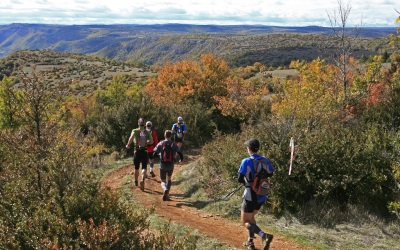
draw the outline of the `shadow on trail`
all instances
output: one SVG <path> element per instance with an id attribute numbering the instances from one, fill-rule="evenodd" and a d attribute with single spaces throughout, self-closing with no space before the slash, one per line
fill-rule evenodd
<path id="1" fill-rule="evenodd" d="M 190 203 L 186 202 L 178 202 L 175 204 L 168 204 L 167 206 L 182 208 L 187 207 L 192 207 Z M 174 201 L 173 199 L 170 200 Z"/>
<path id="2" fill-rule="evenodd" d="M 184 207 L 182 206 L 197 208 L 195 209 L 200 209 L 204 208 L 208 205 L 214 202 L 215 201 L 193 201 L 183 200 L 189 197 L 191 197 L 186 194 L 176 194 L 172 193 L 170 196 L 171 200 L 176 202 L 176 207 Z"/>
<path id="3" fill-rule="evenodd" d="M 146 178 L 145 182 L 146 182 L 150 181 L 155 182 L 159 184 L 161 184 L 161 180 L 157 179 L 155 176 L 154 178 L 152 177 L 150 178 Z"/>

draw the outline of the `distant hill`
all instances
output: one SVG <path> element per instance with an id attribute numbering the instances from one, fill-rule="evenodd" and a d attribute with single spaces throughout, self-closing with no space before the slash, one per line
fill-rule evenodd
<path id="1" fill-rule="evenodd" d="M 11 24 L 9 25 L 0 25 L 0 58 L 4 57 L 17 50 L 41 50 L 45 49 L 53 51 L 93 55 L 123 61 L 130 61 L 153 65 L 177 60 L 198 58 L 199 54 L 212 53 L 223 57 L 233 66 L 250 65 L 257 61 L 272 66 L 287 65 L 291 60 L 300 59 L 310 60 L 322 55 L 331 49 L 332 45 L 330 40 L 331 28 L 314 26 L 300 27 L 256 26 L 237 25 L 233 26 L 170 24 L 160 25 L 57 25 L 35 24 Z M 366 28 L 360 29 L 360 41 L 355 42 L 354 53 L 356 57 L 373 55 L 387 51 L 387 35 L 397 33 L 395 28 Z"/>
<path id="2" fill-rule="evenodd" d="M 122 82 L 136 82 L 145 81 L 150 76 L 156 75 L 156 73 L 151 71 L 149 67 L 139 67 L 126 63 L 118 63 L 117 61 L 103 59 L 93 56 L 60 52 L 55 52 L 47 50 L 20 50 L 10 54 L 6 57 L 0 59 L 0 81 L 6 76 L 19 76 L 22 72 L 30 75 L 34 72 L 44 80 L 51 86 L 55 86 L 61 82 L 67 82 L 69 87 L 70 93 L 77 96 L 83 96 L 88 95 L 99 89 L 105 89 L 108 83 L 116 76 L 120 76 Z M 19 87 L 22 82 L 16 81 L 14 86 Z"/>

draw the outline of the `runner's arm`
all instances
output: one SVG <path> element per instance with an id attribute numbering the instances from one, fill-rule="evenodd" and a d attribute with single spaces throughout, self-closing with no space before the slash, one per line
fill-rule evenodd
<path id="1" fill-rule="evenodd" d="M 186 135 L 187 133 L 187 128 L 186 124 L 183 124 L 182 127 L 183 134 Z"/>
<path id="2" fill-rule="evenodd" d="M 249 158 L 244 158 L 246 159 L 243 159 L 240 165 L 238 172 L 238 176 L 237 181 L 245 185 L 247 181 L 246 178 L 247 171 L 247 167 L 249 164 Z"/>
<path id="3" fill-rule="evenodd" d="M 266 159 L 266 162 L 268 166 L 268 172 L 267 176 L 270 177 L 274 176 L 273 175 L 273 171 L 274 173 L 275 169 L 267 158 L 263 157 Z"/>
<path id="4" fill-rule="evenodd" d="M 245 180 L 245 175 L 239 173 L 238 176 L 237 180 L 238 180 L 239 183 L 245 184 L 246 183 Z"/>
<path id="5" fill-rule="evenodd" d="M 158 144 L 157 144 L 154 149 L 153 154 L 154 157 L 158 157 L 161 150 L 160 149 L 161 146 Z"/>
<path id="6" fill-rule="evenodd" d="M 175 130 L 176 124 L 173 124 L 172 128 L 171 129 L 171 130 L 173 134 L 176 133 L 176 128 Z"/>
<path id="7" fill-rule="evenodd" d="M 132 132 L 130 137 L 125 147 L 128 149 L 130 148 L 130 146 L 132 143 L 134 139 L 134 133 Z"/>

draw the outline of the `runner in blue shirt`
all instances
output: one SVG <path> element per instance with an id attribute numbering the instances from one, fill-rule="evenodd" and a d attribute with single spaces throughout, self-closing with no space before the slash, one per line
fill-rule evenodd
<path id="1" fill-rule="evenodd" d="M 249 249 L 256 249 L 254 243 L 254 235 L 257 234 L 261 237 L 263 249 L 265 250 L 269 249 L 270 244 L 274 236 L 265 232 L 258 227 L 256 223 L 255 216 L 258 212 L 267 199 L 267 195 L 257 195 L 251 187 L 255 176 L 255 171 L 253 163 L 253 159 L 266 161 L 269 169 L 270 177 L 274 169 L 272 165 L 267 158 L 259 155 L 257 153 L 259 149 L 260 145 L 259 141 L 256 139 L 251 139 L 245 142 L 245 144 L 247 146 L 247 150 L 250 157 L 243 159 L 239 168 L 238 173 L 238 182 L 244 184 L 245 188 L 242 198 L 241 217 L 241 222 L 246 228 L 249 232 L 249 236 L 248 241 L 242 244 Z"/>
<path id="2" fill-rule="evenodd" d="M 181 148 L 184 140 L 184 136 L 186 135 L 187 131 L 187 127 L 182 117 L 178 117 L 177 122 L 178 123 L 173 124 L 172 129 L 171 129 L 173 133 L 173 139 L 177 144 L 179 147 L 180 148 Z"/>

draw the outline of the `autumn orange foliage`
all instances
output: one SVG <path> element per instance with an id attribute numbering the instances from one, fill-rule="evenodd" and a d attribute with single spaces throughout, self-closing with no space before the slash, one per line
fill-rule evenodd
<path id="1" fill-rule="evenodd" d="M 214 96 L 214 98 L 218 103 L 217 107 L 224 115 L 228 115 L 245 120 L 258 111 L 263 109 L 261 107 L 266 107 L 267 101 L 269 98 L 268 94 L 268 90 L 266 86 L 262 84 L 256 84 L 250 80 L 245 81 L 238 78 L 231 78 L 226 81 L 227 91 L 227 96 Z"/>
<path id="2" fill-rule="evenodd" d="M 189 101 L 200 102 L 209 107 L 215 104 L 213 97 L 215 95 L 226 95 L 226 88 L 225 81 L 229 74 L 230 70 L 228 64 L 222 59 L 209 54 L 203 54 L 199 62 L 191 61 L 187 60 L 174 63 L 168 63 L 161 68 L 156 77 L 150 79 L 144 90 L 151 98 L 154 103 L 167 105 L 173 103 L 177 103 Z"/>
<path id="3" fill-rule="evenodd" d="M 384 90 L 384 85 L 381 83 L 369 83 L 368 86 L 369 95 L 367 99 L 366 104 L 368 106 L 370 106 L 382 101 L 383 94 Z"/>

